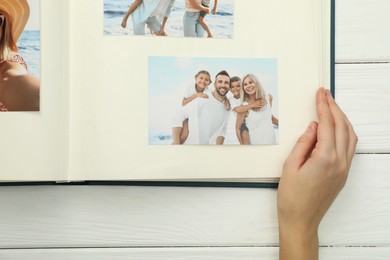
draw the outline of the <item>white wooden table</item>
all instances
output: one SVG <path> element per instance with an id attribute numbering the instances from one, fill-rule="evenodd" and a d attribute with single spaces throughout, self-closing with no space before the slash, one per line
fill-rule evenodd
<path id="1" fill-rule="evenodd" d="M 207 188 L 73 186 L 31 186 L 27 187 L 0 187 L 0 259 L 154 259 L 278 259 L 278 237 L 275 189 Z M 336 25 L 336 98 L 353 123 L 360 139 L 358 149 L 347 185 L 322 223 L 320 234 L 320 255 L 322 259 L 342 260 L 377 259 L 390 259 L 390 16 L 390 0 L 337 0 Z"/>

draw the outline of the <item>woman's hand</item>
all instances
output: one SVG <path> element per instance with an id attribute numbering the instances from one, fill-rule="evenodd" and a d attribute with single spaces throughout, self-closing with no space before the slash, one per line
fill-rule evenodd
<path id="1" fill-rule="evenodd" d="M 308 259 L 312 260 L 318 258 L 318 227 L 323 217 L 345 184 L 352 159 L 356 150 L 357 137 L 350 122 L 335 102 L 329 91 L 322 88 L 317 91 L 316 101 L 317 111 L 319 121 L 311 123 L 304 134 L 298 140 L 290 155 L 285 162 L 278 190 L 278 209 L 280 244 L 280 259 L 296 259 L 303 260 Z"/>

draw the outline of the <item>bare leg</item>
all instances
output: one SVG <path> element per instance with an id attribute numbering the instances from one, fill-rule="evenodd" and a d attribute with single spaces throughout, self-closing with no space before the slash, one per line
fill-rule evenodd
<path id="1" fill-rule="evenodd" d="M 250 136 L 248 131 L 246 130 L 244 130 L 243 132 L 242 130 L 241 137 L 244 145 L 248 145 L 252 144 L 250 142 Z"/>
<path id="2" fill-rule="evenodd" d="M 204 17 L 200 16 L 198 20 L 199 23 L 204 29 L 207 33 L 208 34 L 208 38 L 212 38 L 213 37 L 211 32 L 208 26 L 205 22 L 204 19 Z"/>
<path id="3" fill-rule="evenodd" d="M 183 120 L 183 126 L 180 138 L 180 144 L 183 144 L 186 140 L 188 138 L 189 132 L 188 120 L 187 118 L 184 122 Z"/>
<path id="4" fill-rule="evenodd" d="M 129 8 L 127 12 L 122 21 L 121 26 L 124 28 L 126 28 L 127 24 L 127 21 L 129 17 L 137 8 L 142 2 L 142 0 L 135 0 L 131 6 Z"/>
<path id="5" fill-rule="evenodd" d="M 182 127 L 173 127 L 172 130 L 172 144 L 175 145 L 179 145 L 181 144 L 180 139 L 182 131 Z"/>

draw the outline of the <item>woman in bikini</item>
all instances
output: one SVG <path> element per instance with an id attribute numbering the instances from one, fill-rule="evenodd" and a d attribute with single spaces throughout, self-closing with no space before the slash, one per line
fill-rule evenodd
<path id="1" fill-rule="evenodd" d="M 39 92 L 40 84 L 39 80 L 32 76 L 27 74 L 27 65 L 23 58 L 17 54 L 18 51 L 17 42 L 24 29 L 29 17 L 29 6 L 27 0 L 9 0 L 0 2 L 0 112 L 11 111 L 39 111 Z"/>

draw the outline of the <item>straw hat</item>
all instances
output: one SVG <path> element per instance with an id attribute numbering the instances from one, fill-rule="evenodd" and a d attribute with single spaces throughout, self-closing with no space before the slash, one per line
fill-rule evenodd
<path id="1" fill-rule="evenodd" d="M 14 41 L 17 42 L 25 27 L 29 18 L 30 12 L 30 8 L 28 3 L 27 0 L 0 0 L 0 11 L 4 12 L 8 14 L 11 20 L 12 28 L 12 32 Z"/>

